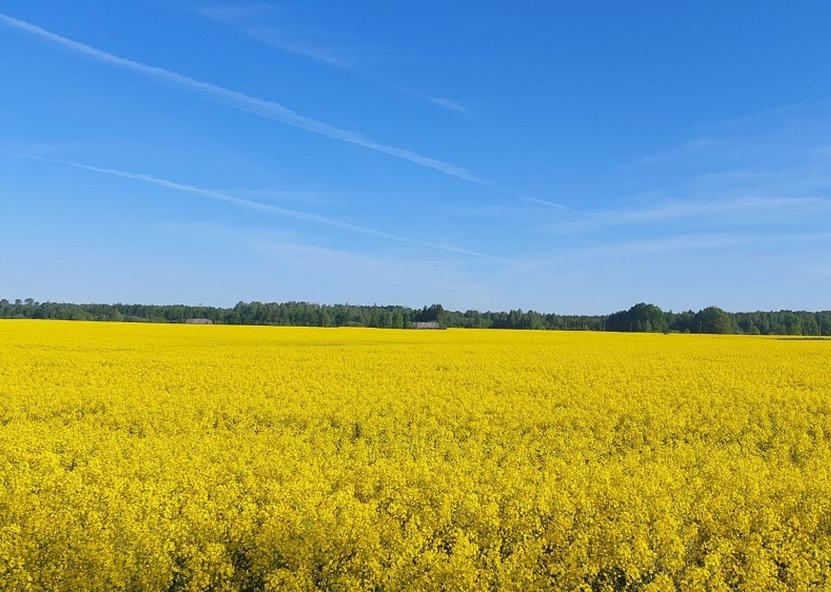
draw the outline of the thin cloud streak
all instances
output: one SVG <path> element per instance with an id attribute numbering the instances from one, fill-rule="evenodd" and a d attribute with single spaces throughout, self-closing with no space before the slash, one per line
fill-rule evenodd
<path id="1" fill-rule="evenodd" d="M 292 292 L 285 295 L 285 299 L 298 299 L 325 302 L 371 302 L 383 293 L 385 301 L 420 306 L 423 302 L 431 299 L 470 305 L 469 294 L 475 294 L 479 298 L 487 297 L 492 290 L 470 275 L 470 266 L 461 262 L 445 261 L 438 267 L 432 258 L 404 259 L 383 254 L 372 255 L 300 242 L 291 235 L 276 235 L 272 229 L 230 226 L 223 224 L 165 223 L 156 224 L 159 230 L 180 237 L 189 237 L 212 242 L 218 239 L 278 265 L 281 279 L 289 278 Z M 324 270 L 334 282 L 330 287 L 303 293 L 309 286 L 308 269 Z M 285 280 L 268 291 L 273 294 L 285 289 Z M 486 307 L 480 299 L 479 307 Z"/>
<path id="2" fill-rule="evenodd" d="M 351 63 L 345 58 L 327 49 L 305 43 L 284 40 L 279 37 L 275 31 L 265 28 L 253 28 L 251 29 L 245 29 L 243 32 L 252 38 L 265 44 L 327 65 L 339 68 L 347 68 Z"/>
<path id="3" fill-rule="evenodd" d="M 450 111 L 469 117 L 471 113 L 466 107 L 457 101 L 450 99 L 435 96 L 416 91 L 406 87 L 395 85 L 394 88 L 400 92 L 430 103 L 443 109 Z"/>
<path id="4" fill-rule="evenodd" d="M 773 198 L 756 197 L 748 197 L 729 200 L 705 202 L 699 201 L 679 201 L 667 202 L 656 206 L 643 208 L 626 208 L 612 209 L 588 214 L 588 219 L 561 225 L 556 229 L 566 233 L 637 224 L 738 212 L 763 211 L 793 208 L 821 208 L 831 206 L 831 199 L 812 197 Z"/>
<path id="5" fill-rule="evenodd" d="M 448 110 L 453 111 L 465 115 L 470 115 L 470 112 L 464 106 L 457 102 L 450 99 L 426 95 L 422 97 L 429 102 Z"/>
<path id="6" fill-rule="evenodd" d="M 371 228 L 353 224 L 332 218 L 237 197 L 226 193 L 172 181 L 144 174 L 99 167 L 72 161 L 43 158 L 27 154 L 27 158 L 47 163 L 60 164 L 84 170 L 151 184 L 175 191 L 183 192 L 226 203 L 241 208 L 324 225 L 355 233 L 391 241 L 433 248 L 495 261 L 499 258 L 451 244 L 428 241 L 406 237 Z"/>
<path id="7" fill-rule="evenodd" d="M 268 46 L 274 47 L 336 68 L 347 69 L 352 66 L 352 60 L 346 58 L 343 51 L 334 51 L 333 48 L 298 40 L 275 27 L 259 25 L 253 26 L 247 23 L 264 13 L 275 11 L 277 7 L 266 5 L 251 5 L 249 6 L 202 6 L 196 8 L 196 12 L 202 16 L 223 25 L 229 26 L 241 33 Z"/>
<path id="8" fill-rule="evenodd" d="M 517 198 L 530 203 L 542 205 L 558 209 L 564 210 L 568 210 L 570 209 L 563 205 L 556 202 L 551 201 L 538 198 L 526 197 L 521 196 Z"/>
<path id="9" fill-rule="evenodd" d="M 707 233 L 687 234 L 651 239 L 605 243 L 554 252 L 543 257 L 537 256 L 515 262 L 514 270 L 528 271 L 596 257 L 605 260 L 616 257 L 626 257 L 636 255 L 647 255 L 677 251 L 690 251 L 720 249 L 733 246 L 760 245 L 800 242 L 822 242 L 831 241 L 831 233 L 793 233 L 773 235 L 745 233 Z"/>
<path id="10" fill-rule="evenodd" d="M 152 66 L 121 57 L 66 38 L 24 21 L 0 13 L 0 22 L 86 56 L 95 60 L 140 73 L 149 77 L 165 81 L 205 96 L 214 98 L 233 108 L 309 131 L 313 133 L 374 150 L 478 184 L 489 184 L 486 180 L 479 177 L 462 167 L 423 155 L 410 150 L 377 142 L 359 133 L 339 128 L 295 112 L 276 102 L 248 95 L 210 83 L 201 81 L 160 67 Z"/>
<path id="11" fill-rule="evenodd" d="M 272 11 L 277 8 L 269 4 L 260 3 L 240 6 L 231 5 L 211 6 L 201 6 L 197 9 L 199 13 L 206 17 L 222 21 L 233 21 L 258 16 L 264 13 Z"/>
<path id="12" fill-rule="evenodd" d="M 252 18 L 277 9 L 276 6 L 256 4 L 247 6 L 207 6 L 197 7 L 196 11 L 202 16 L 221 24 L 233 27 L 241 33 L 265 44 L 312 60 L 332 67 L 357 72 L 354 68 L 354 60 L 350 59 L 341 48 L 299 41 L 288 36 L 282 31 L 272 27 L 250 26 L 245 23 Z M 452 112 L 470 117 L 470 111 L 457 101 L 420 92 L 399 85 L 391 85 L 395 90 Z M 384 84 L 373 77 L 362 74 L 366 78 Z"/>
<path id="13" fill-rule="evenodd" d="M 395 265 L 400 267 L 401 261 L 386 260 L 352 251 L 321 246 L 297 241 L 291 237 L 280 236 L 276 237 L 269 231 L 247 228 L 237 228 L 222 224 L 166 223 L 157 224 L 158 229 L 186 236 L 217 238 L 228 239 L 261 253 L 270 252 L 291 255 L 296 264 L 300 258 L 303 264 L 314 265 L 316 269 L 322 266 L 338 269 L 348 267 L 352 270 L 366 270 L 377 266 L 382 262 L 391 267 Z"/>

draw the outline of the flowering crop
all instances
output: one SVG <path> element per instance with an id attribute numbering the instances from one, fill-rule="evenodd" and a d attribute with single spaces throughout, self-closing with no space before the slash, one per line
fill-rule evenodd
<path id="1" fill-rule="evenodd" d="M 449 330 L 417 331 L 2 321 L 0 325 L 0 590 L 214 590 L 326 590 L 330 591 L 531 590 L 811 590 L 831 588 L 831 341 L 709 336 Z"/>

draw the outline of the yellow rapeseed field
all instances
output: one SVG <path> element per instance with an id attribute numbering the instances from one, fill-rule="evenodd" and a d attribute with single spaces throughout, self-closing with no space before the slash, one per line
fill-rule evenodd
<path id="1" fill-rule="evenodd" d="M 831 575 L 831 341 L 768 338 L 469 330 L 423 331 L 162 325 L 0 320 L 0 591 L 324 590 L 329 591 L 536 590 L 723 591 L 829 590 Z"/>

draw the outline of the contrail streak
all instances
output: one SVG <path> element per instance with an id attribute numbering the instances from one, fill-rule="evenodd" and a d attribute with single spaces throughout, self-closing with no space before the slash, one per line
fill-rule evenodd
<path id="1" fill-rule="evenodd" d="M 152 78 L 165 81 L 207 97 L 214 98 L 236 109 L 254 114 L 258 116 L 280 122 L 321 135 L 374 150 L 478 184 L 489 184 L 486 180 L 479 177 L 462 167 L 423 155 L 407 149 L 388 145 L 375 141 L 357 132 L 339 128 L 300 114 L 276 102 L 256 97 L 186 76 L 170 70 L 137 62 L 61 36 L 29 23 L 0 13 L 0 22 L 96 60 L 136 72 Z"/>
<path id="2" fill-rule="evenodd" d="M 27 158 L 47 163 L 60 164 L 84 170 L 152 184 L 168 189 L 195 195 L 205 198 L 226 203 L 237 207 L 265 213 L 324 225 L 355 233 L 387 240 L 437 249 L 494 261 L 500 258 L 455 245 L 411 238 L 311 213 L 277 206 L 235 196 L 214 190 L 177 182 L 145 174 L 123 171 L 117 169 L 105 168 L 67 160 L 51 159 L 26 154 Z"/>

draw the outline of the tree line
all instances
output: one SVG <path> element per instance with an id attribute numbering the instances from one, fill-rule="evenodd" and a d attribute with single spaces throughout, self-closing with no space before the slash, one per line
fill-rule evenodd
<path id="1" fill-rule="evenodd" d="M 563 315 L 519 309 L 503 312 L 468 310 L 463 312 L 447 310 L 439 304 L 417 308 L 393 306 L 339 304 L 327 305 L 304 302 L 265 303 L 261 302 L 240 302 L 230 308 L 206 306 L 122 304 L 82 304 L 51 302 L 38 302 L 30 299 L 0 300 L 0 318 L 14 318 L 181 323 L 193 318 L 208 319 L 217 324 L 305 326 L 358 326 L 388 328 L 406 328 L 418 321 L 436 321 L 443 327 L 569 330 L 632 332 L 731 333 L 769 335 L 831 336 L 831 311 L 814 312 L 786 310 L 730 313 L 713 306 L 695 312 L 691 310 L 680 312 L 664 311 L 654 304 L 640 303 L 626 310 L 607 315 Z"/>

